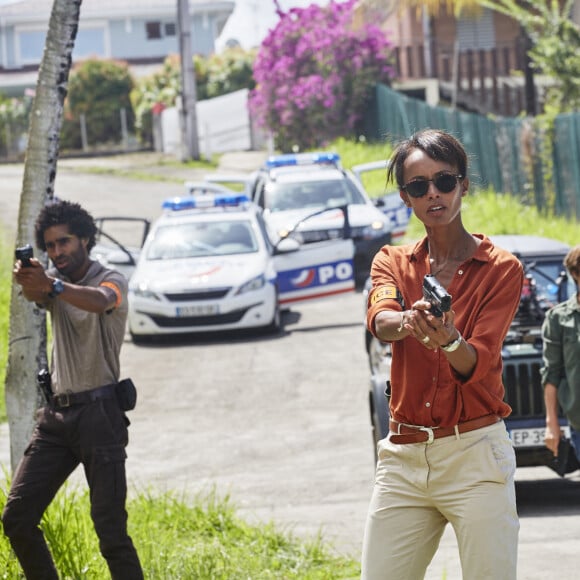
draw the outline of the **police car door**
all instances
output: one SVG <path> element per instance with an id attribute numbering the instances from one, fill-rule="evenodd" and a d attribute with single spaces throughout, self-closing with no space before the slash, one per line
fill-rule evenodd
<path id="1" fill-rule="evenodd" d="M 274 262 L 277 273 L 277 280 L 279 295 L 279 304 L 286 305 L 307 301 L 332 297 L 347 292 L 351 292 L 355 289 L 353 260 L 354 252 L 354 245 L 351 239 L 340 239 L 330 241 L 302 244 L 298 250 L 278 253 L 274 257 Z M 293 242 L 295 240 L 283 240 L 279 246 L 282 250 L 284 241 Z"/>
<path id="2" fill-rule="evenodd" d="M 377 208 L 388 217 L 392 225 L 392 230 L 391 234 L 393 242 L 404 238 L 412 212 L 411 208 L 406 207 L 397 190 L 373 200 Z M 383 176 L 388 166 L 388 161 L 384 160 L 380 160 L 353 166 L 352 172 L 362 185 L 363 183 L 362 173 L 380 170 Z"/>

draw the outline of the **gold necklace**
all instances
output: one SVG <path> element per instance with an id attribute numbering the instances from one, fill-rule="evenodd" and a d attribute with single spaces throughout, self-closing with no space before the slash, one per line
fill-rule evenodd
<path id="1" fill-rule="evenodd" d="M 447 262 L 446 262 L 440 267 L 437 270 L 433 271 L 433 260 L 430 260 L 430 266 L 431 274 L 432 276 L 436 276 L 441 272 L 444 270 L 447 265 Z"/>

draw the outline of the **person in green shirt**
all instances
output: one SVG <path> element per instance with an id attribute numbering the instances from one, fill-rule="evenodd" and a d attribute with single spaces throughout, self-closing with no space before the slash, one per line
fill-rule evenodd
<path id="1" fill-rule="evenodd" d="M 558 457 L 558 445 L 562 435 L 558 417 L 558 405 L 560 405 L 568 421 L 571 431 L 571 441 L 578 459 L 580 460 L 580 295 L 578 291 L 580 276 L 580 244 L 570 250 L 564 260 L 564 265 L 576 284 L 576 293 L 567 300 L 555 306 L 548 311 L 542 327 L 543 349 L 543 365 L 541 373 L 546 411 L 545 445 Z"/>

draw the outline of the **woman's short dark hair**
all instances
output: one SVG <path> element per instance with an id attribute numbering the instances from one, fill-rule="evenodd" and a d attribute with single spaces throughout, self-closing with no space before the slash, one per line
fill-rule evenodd
<path id="1" fill-rule="evenodd" d="M 40 213 L 36 221 L 35 228 L 36 246 L 43 251 L 47 251 L 44 240 L 44 234 L 47 229 L 54 226 L 63 225 L 67 225 L 71 234 L 88 240 L 87 247 L 89 253 L 96 243 L 97 228 L 92 216 L 77 203 L 59 200 L 48 203 Z"/>
<path id="2" fill-rule="evenodd" d="M 468 158 L 463 145 L 454 137 L 445 131 L 429 129 L 425 129 L 418 132 L 400 143 L 393 152 L 387 174 L 387 181 L 391 182 L 394 178 L 399 188 L 405 185 L 404 180 L 404 162 L 414 149 L 419 149 L 425 152 L 431 159 L 448 163 L 457 167 L 458 173 L 464 177 L 467 177 Z"/>
<path id="3" fill-rule="evenodd" d="M 580 244 L 571 248 L 567 254 L 564 261 L 564 265 L 570 273 L 576 277 L 580 276 Z"/>

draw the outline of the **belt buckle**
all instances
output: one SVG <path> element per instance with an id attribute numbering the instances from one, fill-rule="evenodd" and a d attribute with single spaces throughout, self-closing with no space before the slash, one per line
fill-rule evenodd
<path id="1" fill-rule="evenodd" d="M 421 426 L 420 428 L 419 426 L 419 431 L 427 432 L 428 436 L 428 440 L 426 442 L 427 445 L 432 444 L 434 440 L 434 432 L 433 428 L 429 427 Z"/>
<path id="2" fill-rule="evenodd" d="M 61 394 L 55 395 L 56 401 L 58 406 L 61 407 L 65 408 L 70 406 L 71 405 L 69 393 L 67 392 L 66 392 Z"/>

